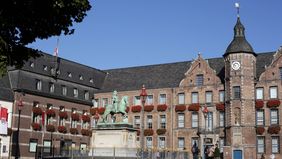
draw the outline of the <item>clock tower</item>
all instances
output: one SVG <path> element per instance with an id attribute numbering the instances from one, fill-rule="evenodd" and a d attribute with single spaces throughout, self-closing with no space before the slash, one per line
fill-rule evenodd
<path id="1" fill-rule="evenodd" d="M 226 100 L 225 105 L 226 129 L 225 133 L 226 137 L 226 145 L 224 148 L 224 158 L 240 158 L 244 159 L 255 158 L 256 154 L 256 145 L 255 140 L 252 139 L 256 136 L 255 129 L 255 101 L 254 97 L 255 91 L 256 65 L 256 55 L 253 50 L 253 49 L 246 39 L 245 36 L 245 29 L 242 23 L 241 23 L 239 15 L 238 15 L 236 24 L 234 28 L 234 36 L 232 41 L 227 48 L 225 54 L 223 55 L 225 63 L 225 88 Z"/>

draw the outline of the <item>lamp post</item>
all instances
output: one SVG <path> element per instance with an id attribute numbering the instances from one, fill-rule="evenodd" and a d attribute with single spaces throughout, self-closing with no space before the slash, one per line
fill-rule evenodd
<path id="1" fill-rule="evenodd" d="M 141 121 L 140 125 L 141 125 L 140 133 L 140 137 L 141 153 L 141 159 L 144 159 L 144 108 L 146 100 L 147 95 L 145 85 L 142 86 L 142 87 L 140 96 L 142 104 L 141 115 Z"/>
<path id="2" fill-rule="evenodd" d="M 17 130 L 16 145 L 16 151 L 15 158 L 18 159 L 20 156 L 19 150 L 20 152 L 19 143 L 19 136 L 20 138 L 19 134 L 20 130 L 19 131 L 20 127 L 20 119 L 21 111 L 23 107 L 22 97 L 19 98 L 21 99 L 17 102 L 18 112 L 18 121 Z"/>
<path id="3" fill-rule="evenodd" d="M 208 111 L 206 104 L 204 108 L 202 111 L 204 116 L 205 122 L 205 130 L 203 143 L 204 149 L 205 151 L 206 141 L 206 130 L 207 122 L 206 124 L 207 119 L 206 121 L 207 117 Z M 205 152 L 204 153 L 205 155 Z"/>

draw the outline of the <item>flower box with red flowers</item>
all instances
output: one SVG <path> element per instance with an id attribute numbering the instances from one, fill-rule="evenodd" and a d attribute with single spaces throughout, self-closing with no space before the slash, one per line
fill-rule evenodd
<path id="1" fill-rule="evenodd" d="M 68 117 L 68 115 L 66 111 L 60 111 L 59 113 L 59 117 L 65 119 L 69 118 Z"/>
<path id="2" fill-rule="evenodd" d="M 33 107 L 32 112 L 36 115 L 42 115 L 42 109 L 38 107 Z"/>
<path id="3" fill-rule="evenodd" d="M 72 120 L 75 121 L 79 121 L 80 118 L 78 113 L 72 113 L 71 116 Z"/>
<path id="4" fill-rule="evenodd" d="M 33 129 L 34 130 L 38 131 L 41 130 L 41 125 L 38 123 L 32 123 L 31 125 Z"/>
<path id="5" fill-rule="evenodd" d="M 186 105 L 176 105 L 175 107 L 175 111 L 178 112 L 182 112 L 186 110 Z"/>
<path id="6" fill-rule="evenodd" d="M 81 120 L 82 118 L 82 121 L 86 122 L 90 122 L 90 116 L 88 115 L 82 115 Z"/>
<path id="7" fill-rule="evenodd" d="M 154 105 L 145 105 L 144 107 L 144 111 L 149 112 L 150 112 L 154 110 Z"/>
<path id="8" fill-rule="evenodd" d="M 166 133 L 166 129 L 157 129 L 156 133 L 159 135 L 164 135 Z"/>
<path id="9" fill-rule="evenodd" d="M 67 133 L 67 130 L 65 126 L 58 126 L 58 132 L 63 133 Z"/>
<path id="10" fill-rule="evenodd" d="M 271 125 L 270 127 L 269 125 L 268 132 L 270 134 L 279 134 L 280 129 L 281 129 L 279 125 Z"/>
<path id="11" fill-rule="evenodd" d="M 91 136 L 92 135 L 90 130 L 88 129 L 81 129 L 81 134 L 85 136 Z"/>
<path id="12" fill-rule="evenodd" d="M 126 111 L 127 114 L 130 110 L 130 107 L 127 106 L 125 111 Z"/>
<path id="13" fill-rule="evenodd" d="M 166 110 L 168 106 L 165 104 L 161 104 L 157 106 L 157 111 L 166 111 Z"/>
<path id="14" fill-rule="evenodd" d="M 101 115 L 103 115 L 105 111 L 105 108 L 103 107 L 99 107 L 98 109 L 98 113 Z"/>
<path id="15" fill-rule="evenodd" d="M 200 104 L 198 103 L 192 103 L 194 104 L 190 104 L 188 107 L 188 110 L 191 111 L 199 111 L 200 107 Z"/>
<path id="16" fill-rule="evenodd" d="M 263 108 L 264 104 L 264 101 L 262 100 L 256 100 L 255 103 L 255 107 L 256 109 L 260 109 Z"/>
<path id="17" fill-rule="evenodd" d="M 153 129 L 145 129 L 144 132 L 144 136 L 152 136 L 154 133 Z"/>
<path id="18" fill-rule="evenodd" d="M 136 106 L 131 106 L 131 110 L 133 113 L 140 112 L 141 112 L 142 107 L 140 106 L 142 105 L 134 105 Z"/>
<path id="19" fill-rule="evenodd" d="M 268 100 L 267 103 L 267 107 L 270 108 L 274 108 L 280 106 L 280 100 Z"/>
<path id="20" fill-rule="evenodd" d="M 256 127 L 256 133 L 260 135 L 262 135 L 264 133 L 265 129 L 264 127 L 260 126 L 258 127 Z"/>
<path id="21" fill-rule="evenodd" d="M 46 131 L 51 132 L 55 132 L 55 126 L 50 124 L 49 124 L 47 125 L 46 126 Z"/>
<path id="22" fill-rule="evenodd" d="M 54 109 L 49 109 L 47 110 L 46 111 L 46 115 L 50 117 L 55 117 L 56 114 Z"/>
<path id="23" fill-rule="evenodd" d="M 219 111 L 224 111 L 225 110 L 225 106 L 224 103 L 217 103 L 216 105 L 216 109 Z"/>
<path id="24" fill-rule="evenodd" d="M 96 115 L 94 114 L 98 113 L 98 108 L 90 108 L 90 114 L 92 115 Z"/>
<path id="25" fill-rule="evenodd" d="M 78 134 L 78 129 L 76 128 L 70 128 L 70 133 L 73 134 Z"/>

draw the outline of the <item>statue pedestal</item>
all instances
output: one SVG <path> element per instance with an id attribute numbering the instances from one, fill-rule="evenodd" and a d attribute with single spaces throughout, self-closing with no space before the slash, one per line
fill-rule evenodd
<path id="1" fill-rule="evenodd" d="M 89 153 L 94 156 L 113 157 L 113 156 L 118 157 L 136 157 L 137 147 L 137 143 L 136 139 L 137 135 L 137 130 L 133 129 L 132 125 L 128 124 L 116 123 L 109 123 L 105 124 L 103 123 L 99 123 L 96 128 L 93 129 L 92 134 L 91 145 L 91 149 L 94 151 Z"/>

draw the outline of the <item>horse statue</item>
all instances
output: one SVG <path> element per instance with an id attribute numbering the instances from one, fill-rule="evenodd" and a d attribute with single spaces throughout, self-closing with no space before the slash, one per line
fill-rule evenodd
<path id="1" fill-rule="evenodd" d="M 128 105 L 128 96 L 123 96 L 120 102 L 119 103 L 115 101 L 113 101 L 113 104 L 110 104 L 106 105 L 106 108 L 104 114 L 102 116 L 102 122 L 107 123 L 108 123 L 107 118 L 110 113 L 112 119 L 113 119 L 114 122 L 116 120 L 112 117 L 116 114 L 120 114 L 118 113 L 122 114 L 122 115 L 125 119 L 127 115 L 126 110 L 126 109 Z"/>

